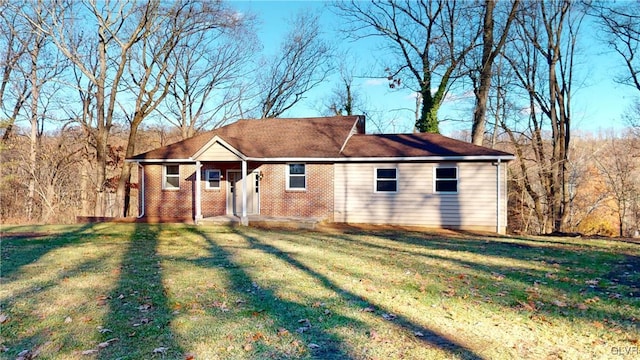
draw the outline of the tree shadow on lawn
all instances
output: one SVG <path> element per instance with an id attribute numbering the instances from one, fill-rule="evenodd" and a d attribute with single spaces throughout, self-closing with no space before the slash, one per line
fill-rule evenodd
<path id="1" fill-rule="evenodd" d="M 0 275 L 4 281 L 11 280 L 13 274 L 20 271 L 23 266 L 33 263 L 37 261 L 51 251 L 63 247 L 77 244 L 89 241 L 94 234 L 90 234 L 89 230 L 93 230 L 93 224 L 86 224 L 76 229 L 60 233 L 38 233 L 34 232 L 24 233 L 3 233 L 0 249 L 1 258 L 0 265 Z"/>
<path id="2" fill-rule="evenodd" d="M 372 302 L 352 292 L 341 287 L 322 274 L 317 272 L 291 256 L 274 246 L 261 242 L 258 238 L 249 235 L 238 229 L 234 229 L 234 232 L 246 239 L 250 245 L 254 248 L 275 256 L 303 272 L 319 280 L 326 288 L 334 291 L 347 301 L 371 306 L 381 313 L 391 313 L 391 311 L 380 305 Z M 416 337 L 416 339 L 421 341 L 425 344 L 459 356 L 464 359 L 483 359 L 480 355 L 456 341 L 434 331 L 417 324 L 407 317 L 400 315 L 396 315 L 393 324 L 411 334 L 422 333 L 423 337 Z"/>
<path id="3" fill-rule="evenodd" d="M 67 351 L 72 351 L 64 347 L 76 342 L 73 331 L 53 331 L 51 326 L 57 322 L 61 329 L 64 325 L 63 321 L 65 314 L 69 316 L 78 309 L 72 308 L 58 309 L 54 315 L 50 315 L 46 325 L 35 319 L 42 310 L 37 310 L 39 306 L 49 306 L 45 301 L 37 302 L 32 305 L 24 305 L 37 300 L 37 296 L 44 297 L 50 301 L 56 301 L 48 295 L 42 295 L 68 280 L 95 270 L 104 268 L 104 261 L 108 258 L 108 254 L 99 258 L 83 262 L 63 271 L 48 279 L 34 284 L 18 292 L 14 292 L 8 297 L 0 301 L 0 307 L 7 316 L 8 321 L 1 326 L 4 341 L 2 345 L 10 349 L 4 355 L 16 357 L 21 350 L 30 350 L 32 355 L 42 351 L 45 358 L 50 352 Z M 17 302 L 22 307 L 28 308 L 19 310 L 14 307 Z M 25 328 L 25 324 L 36 322 L 33 327 Z M 19 336 L 28 333 L 32 334 L 25 337 Z"/>
<path id="4" fill-rule="evenodd" d="M 474 290 L 481 296 L 495 298 L 500 289 L 515 294 L 516 302 L 504 305 L 514 308 L 523 308 L 561 318 L 583 318 L 587 320 L 609 321 L 613 317 L 638 330 L 638 325 L 625 306 L 636 308 L 640 289 L 629 280 L 632 270 L 638 276 L 640 257 L 636 255 L 628 255 L 629 251 L 622 251 L 618 254 L 599 248 L 570 243 L 563 247 L 562 242 L 549 244 L 547 240 L 538 246 L 528 243 L 530 239 L 492 238 L 477 239 L 467 238 L 447 238 L 412 232 L 370 231 L 343 235 L 325 234 L 321 236 L 337 241 L 336 248 L 340 248 L 339 242 L 356 243 L 364 249 L 359 256 L 369 257 L 376 262 L 376 255 L 370 255 L 369 249 L 392 253 L 397 252 L 413 257 L 453 263 L 482 273 L 484 284 L 495 283 L 496 287 L 477 286 Z M 371 236 L 407 245 L 419 246 L 430 252 L 426 253 L 365 241 L 361 236 Z M 506 265 L 492 265 L 481 262 L 482 257 L 497 257 L 507 263 L 511 260 L 528 262 L 532 265 L 529 269 Z M 450 257 L 433 253 L 443 250 L 480 257 L 478 261 Z M 598 300 L 590 304 L 587 309 L 571 308 L 580 304 L 570 301 L 594 299 L 597 295 Z M 468 288 L 470 279 L 453 279 L 451 285 Z M 535 288 L 551 291 L 552 297 L 544 294 L 536 299 Z M 538 302 L 545 303 L 546 307 L 540 308 L 530 303 L 532 299 Z M 550 269 L 536 269 L 539 265 Z M 418 259 L 413 266 L 420 266 Z"/>
<path id="5" fill-rule="evenodd" d="M 271 289 L 259 287 L 249 274 L 231 261 L 232 255 L 207 234 L 196 227 L 189 227 L 187 230 L 201 237 L 208 243 L 212 257 L 204 259 L 191 260 L 198 266 L 215 267 L 226 272 L 232 291 L 238 294 L 246 294 L 250 290 L 255 296 L 243 296 L 244 306 L 249 309 L 253 309 L 253 316 L 257 313 L 270 318 L 274 321 L 272 326 L 274 334 L 281 328 L 287 329 L 290 334 L 295 334 L 297 329 L 306 324 L 299 321 L 303 319 L 314 319 L 322 314 L 322 309 L 313 308 L 308 304 L 304 304 L 282 299 Z M 305 342 L 305 347 L 313 343 L 320 346 L 316 349 L 308 347 L 312 357 L 322 359 L 352 359 L 353 357 L 345 351 L 340 338 L 325 330 L 321 323 L 313 323 L 304 332 L 299 335 Z M 293 356 L 271 346 L 263 345 L 269 349 L 265 352 L 261 352 L 263 356 L 276 359 L 293 357 Z M 363 327 L 364 325 L 357 320 L 332 314 L 332 318 L 342 323 L 348 323 L 352 326 Z M 232 229 L 232 232 L 247 240 L 251 239 Z M 237 320 L 253 321 L 253 319 L 239 319 Z"/>
<path id="6" fill-rule="evenodd" d="M 127 243 L 119 269 L 120 273 L 117 285 L 104 300 L 110 311 L 103 321 L 103 342 L 116 339 L 117 343 L 99 350 L 99 359 L 146 359 L 155 357 L 184 358 L 184 351 L 176 340 L 170 326 L 173 315 L 168 303 L 162 280 L 161 258 L 157 253 L 159 238 L 163 225 L 135 224 L 135 230 Z"/>

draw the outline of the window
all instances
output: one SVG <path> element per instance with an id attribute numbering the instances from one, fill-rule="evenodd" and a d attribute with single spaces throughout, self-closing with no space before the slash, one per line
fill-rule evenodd
<path id="1" fill-rule="evenodd" d="M 375 170 L 376 174 L 375 185 L 375 192 L 397 192 L 397 180 L 398 180 L 396 168 L 379 168 Z"/>
<path id="2" fill-rule="evenodd" d="M 302 190 L 306 189 L 306 173 L 305 164 L 288 164 L 287 177 L 287 190 Z"/>
<path id="3" fill-rule="evenodd" d="M 434 188 L 436 193 L 454 193 L 458 192 L 458 169 L 455 167 L 440 167 L 435 169 L 435 175 L 434 180 L 435 184 Z"/>
<path id="4" fill-rule="evenodd" d="M 205 173 L 206 189 L 220 189 L 221 172 L 220 170 L 216 170 L 208 169 Z"/>
<path id="5" fill-rule="evenodd" d="M 180 180 L 179 169 L 179 165 L 165 165 L 163 168 L 164 175 L 163 178 L 163 189 L 167 189 L 170 190 L 175 189 L 179 189 Z"/>

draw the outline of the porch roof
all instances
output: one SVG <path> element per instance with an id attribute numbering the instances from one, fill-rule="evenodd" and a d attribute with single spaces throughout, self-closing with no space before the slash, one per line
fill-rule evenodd
<path id="1" fill-rule="evenodd" d="M 282 119 L 240 120 L 231 124 L 193 137 L 173 144 L 134 156 L 131 160 L 191 159 L 215 138 L 219 138 L 248 158 L 280 158 L 293 157 L 316 158 L 333 158 L 337 156 L 360 117 L 356 116 L 335 116 L 333 117 Z"/>

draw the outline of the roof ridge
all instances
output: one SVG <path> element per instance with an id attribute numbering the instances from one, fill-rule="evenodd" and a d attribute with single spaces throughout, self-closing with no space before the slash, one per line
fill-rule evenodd
<path id="1" fill-rule="evenodd" d="M 355 115 L 356 118 L 354 124 L 353 124 L 351 129 L 343 143 L 338 153 L 338 154 L 342 154 L 345 147 L 346 147 L 347 143 L 351 138 L 353 135 L 357 135 L 359 134 L 358 129 L 358 124 L 361 120 L 364 121 L 363 117 Z"/>

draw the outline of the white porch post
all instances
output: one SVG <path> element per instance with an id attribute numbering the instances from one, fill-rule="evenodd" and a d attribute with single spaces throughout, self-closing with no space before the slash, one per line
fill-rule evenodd
<path id="1" fill-rule="evenodd" d="M 202 219 L 201 204 L 201 162 L 196 160 L 195 181 L 195 219 L 196 224 Z"/>
<path id="2" fill-rule="evenodd" d="M 248 225 L 247 208 L 247 161 L 243 159 L 242 164 L 242 212 L 241 223 L 244 225 Z"/>

